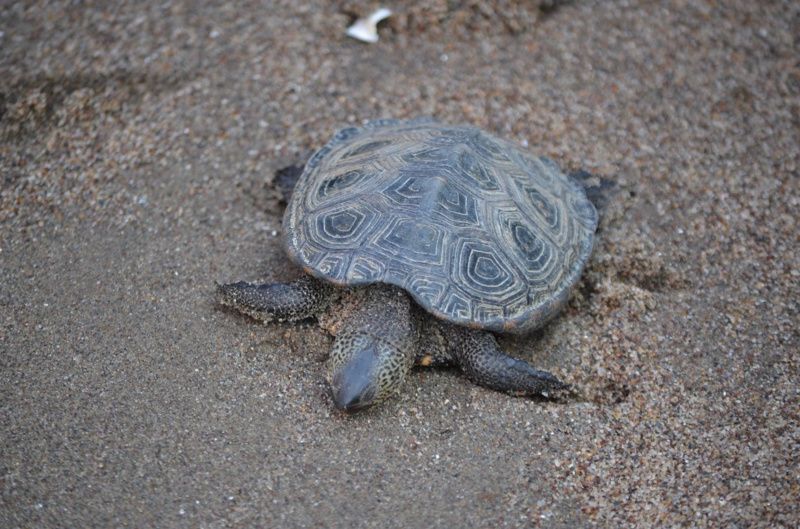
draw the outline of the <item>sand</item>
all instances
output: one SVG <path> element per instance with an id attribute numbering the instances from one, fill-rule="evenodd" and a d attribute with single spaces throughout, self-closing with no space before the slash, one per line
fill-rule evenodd
<path id="1" fill-rule="evenodd" d="M 120 2 L 115 5 L 38 2 L 8 4 L 0 9 L 0 520 L 1 527 L 796 527 L 800 524 L 799 236 L 800 186 L 800 5 L 791 1 L 573 1 L 543 14 L 531 3 L 498 0 L 473 6 L 442 2 L 402 9 L 381 30 L 381 42 L 369 46 L 344 37 L 344 28 L 372 4 L 353 2 Z M 246 279 L 284 280 L 297 275 L 281 249 L 281 208 L 273 182 L 276 169 L 303 161 L 338 128 L 372 118 L 422 116 L 479 126 L 571 167 L 616 179 L 622 191 L 606 212 L 595 254 L 565 313 L 539 334 L 502 341 L 510 351 L 574 384 L 582 397 L 561 403 L 514 398 L 475 386 L 453 370 L 415 370 L 401 396 L 390 404 L 350 417 L 334 410 L 322 376 L 329 338 L 313 324 L 263 326 L 216 306 L 213 282 Z"/>

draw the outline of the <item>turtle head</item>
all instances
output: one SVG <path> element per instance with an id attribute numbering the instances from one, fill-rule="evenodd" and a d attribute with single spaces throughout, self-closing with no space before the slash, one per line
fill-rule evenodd
<path id="1" fill-rule="evenodd" d="M 348 411 L 356 411 L 384 401 L 399 389 L 410 366 L 405 355 L 400 348 L 386 340 L 364 332 L 354 332 L 337 335 L 330 356 L 328 370 L 328 379 L 336 408 Z"/>

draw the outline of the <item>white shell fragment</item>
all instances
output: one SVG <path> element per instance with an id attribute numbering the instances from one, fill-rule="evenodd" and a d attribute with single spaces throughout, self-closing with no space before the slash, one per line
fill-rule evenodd
<path id="1" fill-rule="evenodd" d="M 363 42 L 374 43 L 379 40 L 377 29 L 377 24 L 381 21 L 389 17 L 392 13 L 388 8 L 380 8 L 368 16 L 358 19 L 347 29 L 346 34 L 351 37 Z"/>

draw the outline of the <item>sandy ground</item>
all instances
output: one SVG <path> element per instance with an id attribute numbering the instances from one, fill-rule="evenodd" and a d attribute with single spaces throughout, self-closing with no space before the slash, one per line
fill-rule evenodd
<path id="1" fill-rule="evenodd" d="M 0 249 L 0 527 L 797 527 L 800 523 L 800 379 L 799 372 L 800 6 L 791 0 L 670 1 L 598 0 L 571 2 L 542 16 L 532 3 L 505 1 L 456 8 L 446 1 L 403 10 L 383 29 L 380 43 L 369 46 L 342 37 L 352 13 L 368 5 L 350 2 L 131 2 L 110 7 L 71 2 L 22 2 L 0 6 Z M 416 370 L 398 400 L 354 417 L 334 411 L 322 377 L 329 338 L 314 326 L 258 325 L 214 304 L 213 281 L 293 277 L 280 246 L 281 211 L 272 182 L 275 169 L 302 161 L 339 127 L 371 118 L 419 116 L 478 125 L 559 161 L 617 179 L 623 191 L 604 221 L 594 258 L 564 315 L 536 336 L 502 342 L 513 352 L 575 384 L 585 398 L 557 403 L 513 398 L 474 386 L 454 371 Z"/>

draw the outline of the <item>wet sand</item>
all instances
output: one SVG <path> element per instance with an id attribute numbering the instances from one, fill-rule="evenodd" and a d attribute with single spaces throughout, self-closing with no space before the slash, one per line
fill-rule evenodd
<path id="1" fill-rule="evenodd" d="M 111 8 L 50 2 L 12 4 L 0 10 L 0 473 L 0 527 L 797 527 L 800 522 L 799 236 L 800 186 L 800 9 L 796 2 L 574 1 L 542 15 L 531 3 L 499 2 L 448 10 L 446 1 L 400 12 L 381 28 L 381 42 L 370 46 L 343 37 L 351 13 L 369 6 L 359 2 L 191 3 L 131 2 Z M 259 325 L 215 305 L 213 283 L 243 278 L 285 280 L 297 274 L 282 254 L 279 198 L 272 181 L 276 169 L 303 161 L 338 128 L 372 118 L 420 116 L 480 126 L 559 162 L 616 179 L 622 191 L 605 216 L 593 259 L 564 314 L 536 336 L 502 340 L 510 351 L 574 384 L 582 398 L 560 403 L 513 398 L 475 386 L 453 370 L 415 370 L 398 400 L 364 413 L 348 417 L 334 410 L 322 376 L 329 338 L 314 325 Z"/>

